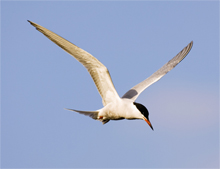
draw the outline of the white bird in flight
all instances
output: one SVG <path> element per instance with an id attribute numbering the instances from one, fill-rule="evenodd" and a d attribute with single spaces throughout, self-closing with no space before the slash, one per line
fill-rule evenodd
<path id="1" fill-rule="evenodd" d="M 100 61 L 87 52 L 68 41 L 58 35 L 47 29 L 35 23 L 28 20 L 28 22 L 32 25 L 39 31 L 56 44 L 71 55 L 83 65 L 87 69 L 91 76 L 102 98 L 102 102 L 104 107 L 95 111 L 83 111 L 72 109 L 66 109 L 73 111 L 86 115 L 96 120 L 100 121 L 104 124 L 111 120 L 115 120 L 128 119 L 128 120 L 135 119 L 141 119 L 146 121 L 153 131 L 153 128 L 149 119 L 149 113 L 147 109 L 144 105 L 135 102 L 138 96 L 148 87 L 160 79 L 180 62 L 184 59 L 191 49 L 193 44 L 193 40 L 180 52 L 168 62 L 158 70 L 145 80 L 138 84 L 133 87 L 120 98 L 114 86 L 108 70 Z"/>

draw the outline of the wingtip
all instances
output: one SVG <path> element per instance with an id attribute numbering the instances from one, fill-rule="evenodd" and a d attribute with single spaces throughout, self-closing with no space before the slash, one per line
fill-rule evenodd
<path id="1" fill-rule="evenodd" d="M 193 46 L 193 41 L 191 41 L 188 46 L 190 46 L 190 51 Z"/>
<path id="2" fill-rule="evenodd" d="M 29 20 L 26 20 L 31 24 L 33 23 Z"/>
<path id="3" fill-rule="evenodd" d="M 66 108 L 63 109 L 65 110 L 74 111 L 74 110 Z"/>
<path id="4" fill-rule="evenodd" d="M 31 25 L 35 27 L 40 26 L 35 23 L 29 20 L 27 20 Z"/>

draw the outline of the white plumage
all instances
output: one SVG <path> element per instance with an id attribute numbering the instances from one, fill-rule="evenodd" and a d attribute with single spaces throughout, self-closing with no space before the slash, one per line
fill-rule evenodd
<path id="1" fill-rule="evenodd" d="M 186 47 L 167 63 L 157 71 L 148 78 L 135 86 L 125 93 L 123 97 L 120 98 L 112 82 L 108 69 L 97 59 L 87 52 L 68 41 L 58 35 L 47 29 L 33 22 L 29 21 L 37 30 L 41 32 L 47 37 L 71 55 L 81 63 L 83 64 L 90 74 L 102 98 L 103 105 L 104 107 L 98 110 L 94 111 L 82 111 L 71 109 L 66 109 L 73 111 L 89 116 L 95 120 L 99 120 L 105 124 L 110 120 L 131 119 L 142 119 L 146 121 L 153 130 L 153 128 L 149 120 L 149 115 L 148 111 L 145 106 L 135 102 L 137 98 L 141 93 L 143 91 L 152 84 L 156 82 L 172 69 L 181 61 L 183 60 L 192 48 L 193 42 L 190 42 Z"/>

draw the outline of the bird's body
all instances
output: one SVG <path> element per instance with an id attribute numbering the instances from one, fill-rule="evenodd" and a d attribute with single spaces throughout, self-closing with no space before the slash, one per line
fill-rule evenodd
<path id="1" fill-rule="evenodd" d="M 98 110 L 94 111 L 83 111 L 71 109 L 66 109 L 69 110 L 75 111 L 82 114 L 87 115 L 96 120 L 100 120 L 104 124 L 108 122 L 110 120 L 117 120 L 126 119 L 130 120 L 135 119 L 143 119 L 144 117 L 142 113 L 138 110 L 135 104 L 139 104 L 137 103 L 135 103 L 128 99 L 118 98 L 108 104 L 102 108 Z M 143 104 L 142 106 L 144 107 Z"/>
<path id="2" fill-rule="evenodd" d="M 140 104 L 135 102 L 135 101 L 142 91 L 143 91 L 149 86 L 157 81 L 161 78 L 178 64 L 188 54 L 192 47 L 193 42 L 189 43 L 186 47 L 167 63 L 157 71 L 148 78 L 136 85 L 127 92 L 120 98 L 113 84 L 108 70 L 103 64 L 90 54 L 82 49 L 49 30 L 33 22 L 29 21 L 37 30 L 41 32 L 52 41 L 74 57 L 76 59 L 87 69 L 91 76 L 102 98 L 103 105 L 104 107 L 98 110 L 94 111 L 83 111 L 71 109 L 66 109 L 73 111 L 89 116 L 94 119 L 100 121 L 104 124 L 110 120 L 133 119 L 141 119 L 146 121 L 153 130 L 153 128 L 149 120 L 149 115 L 148 111 L 144 105 Z"/>
<path id="3" fill-rule="evenodd" d="M 101 109 L 100 110 L 99 116 L 103 117 L 103 119 L 113 120 L 124 119 L 143 119 L 143 115 L 138 111 L 136 107 L 131 100 L 127 99 L 123 99 L 119 98 L 119 99 L 112 102 L 107 105 Z"/>

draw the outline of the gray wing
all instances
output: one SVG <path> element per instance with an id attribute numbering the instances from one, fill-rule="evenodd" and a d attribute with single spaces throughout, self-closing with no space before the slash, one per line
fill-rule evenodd
<path id="1" fill-rule="evenodd" d="M 101 95 L 103 104 L 104 106 L 115 99 L 117 97 L 119 98 L 118 94 L 116 91 L 109 73 L 108 69 L 98 60 L 90 54 L 87 52 L 68 41 L 58 35 L 47 29 L 37 24 L 30 21 L 27 21 L 32 25 L 39 31 L 44 34 L 44 35 L 71 55 L 81 63 L 87 69 L 91 76 L 97 88 L 100 95 Z"/>
<path id="2" fill-rule="evenodd" d="M 134 102 L 140 94 L 148 87 L 160 79 L 171 70 L 180 62 L 184 59 L 191 49 L 193 44 L 193 41 L 191 41 L 186 47 L 173 58 L 158 70 L 154 73 L 148 78 L 135 86 L 129 90 L 129 91 L 124 94 L 122 98 L 132 99 Z"/>

